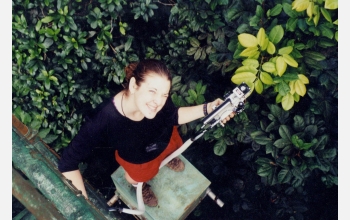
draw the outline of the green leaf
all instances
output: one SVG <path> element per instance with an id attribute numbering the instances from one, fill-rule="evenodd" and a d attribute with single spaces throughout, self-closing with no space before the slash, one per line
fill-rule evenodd
<path id="1" fill-rule="evenodd" d="M 276 52 L 276 49 L 274 44 L 270 41 L 269 40 L 267 48 L 267 52 L 272 55 Z"/>
<path id="2" fill-rule="evenodd" d="M 49 16 L 47 16 L 42 19 L 41 20 L 42 23 L 48 23 L 52 21 L 53 19 L 53 17 Z"/>
<path id="3" fill-rule="evenodd" d="M 275 84 L 274 83 L 274 82 L 270 74 L 269 74 L 265 72 L 261 72 L 260 75 L 260 79 L 264 84 L 269 85 Z"/>
<path id="4" fill-rule="evenodd" d="M 262 66 L 262 68 L 264 71 L 272 73 L 276 71 L 276 67 L 275 63 L 271 62 L 265 62 Z"/>
<path id="5" fill-rule="evenodd" d="M 293 51 L 293 47 L 292 46 L 289 46 L 281 48 L 278 50 L 278 54 L 281 55 L 285 54 L 289 54 Z"/>
<path id="6" fill-rule="evenodd" d="M 124 50 L 127 51 L 130 49 L 132 42 L 134 38 L 132 37 L 128 37 L 128 39 L 126 43 L 125 42 L 125 46 Z"/>
<path id="7" fill-rule="evenodd" d="M 46 38 L 44 42 L 43 43 L 43 44 L 46 49 L 50 47 L 53 43 L 53 40 L 50 38 Z"/>
<path id="8" fill-rule="evenodd" d="M 320 10 L 321 8 L 321 12 L 323 16 L 324 16 L 327 21 L 332 22 L 331 16 L 330 15 L 328 11 L 329 10 L 324 9 L 326 8 L 321 7 Z"/>
<path id="9" fill-rule="evenodd" d="M 291 140 L 291 132 L 288 126 L 284 125 L 281 125 L 279 128 L 279 132 L 280 136 L 284 139 Z"/>
<path id="10" fill-rule="evenodd" d="M 225 142 L 224 142 L 222 138 L 221 140 L 217 141 L 214 146 L 214 151 L 215 155 L 222 156 L 226 151 L 227 146 Z"/>
<path id="11" fill-rule="evenodd" d="M 271 41 L 273 44 L 277 44 L 282 39 L 284 35 L 284 31 L 281 25 L 275 25 L 277 26 L 273 27 L 271 31 L 268 36 L 269 36 L 270 43 Z"/>
<path id="12" fill-rule="evenodd" d="M 272 144 L 278 148 L 283 148 L 291 144 L 291 142 L 287 139 L 279 139 L 277 140 Z"/>
<path id="13" fill-rule="evenodd" d="M 280 14 L 282 10 L 282 5 L 280 4 L 278 4 L 274 6 L 270 11 L 270 16 L 273 17 L 271 16 L 276 16 Z"/>
<path id="14" fill-rule="evenodd" d="M 274 169 L 270 166 L 260 166 L 262 167 L 258 167 L 257 170 L 257 174 L 262 177 L 266 177 L 272 174 L 273 170 Z"/>
<path id="15" fill-rule="evenodd" d="M 245 66 L 251 66 L 255 68 L 259 67 L 259 63 L 258 60 L 254 59 L 246 59 L 241 63 Z"/>
<path id="16" fill-rule="evenodd" d="M 198 47 L 197 48 L 200 46 L 200 42 L 195 38 L 194 37 L 190 37 L 189 40 L 190 40 L 190 44 L 194 47 Z"/>
<path id="17" fill-rule="evenodd" d="M 304 129 L 305 125 L 303 117 L 299 115 L 295 115 L 297 116 L 294 116 L 293 120 L 294 120 L 293 124 L 293 128 L 298 131 L 302 131 Z"/>
<path id="18" fill-rule="evenodd" d="M 282 184 L 285 183 L 289 183 L 289 181 L 290 181 L 292 177 L 292 173 L 287 169 L 282 169 L 278 174 L 278 182 Z"/>
<path id="19" fill-rule="evenodd" d="M 41 138 L 45 138 L 50 131 L 50 128 L 44 128 L 46 129 L 41 129 L 38 134 L 39 137 Z"/>
<path id="20" fill-rule="evenodd" d="M 287 54 L 283 54 L 282 57 L 283 55 L 283 60 L 289 65 L 296 68 L 297 66 L 298 68 L 298 64 L 293 58 L 292 56 L 291 58 L 291 56 Z"/>

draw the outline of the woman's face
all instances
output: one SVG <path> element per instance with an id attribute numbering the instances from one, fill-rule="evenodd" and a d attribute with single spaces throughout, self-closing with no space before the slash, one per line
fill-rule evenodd
<path id="1" fill-rule="evenodd" d="M 139 110 L 145 117 L 149 119 L 153 119 L 160 110 L 161 110 L 165 103 L 169 94 L 171 83 L 166 77 L 151 73 L 147 75 L 144 82 L 143 82 L 138 86 L 136 87 L 134 95 L 135 99 L 135 103 Z"/>

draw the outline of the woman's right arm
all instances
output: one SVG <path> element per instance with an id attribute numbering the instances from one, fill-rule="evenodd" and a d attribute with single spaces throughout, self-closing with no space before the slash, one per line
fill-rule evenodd
<path id="1" fill-rule="evenodd" d="M 79 190 L 80 190 L 87 200 L 88 198 L 85 187 L 84 185 L 82 176 L 79 170 L 74 170 L 72 171 L 65 172 L 61 173 L 68 179 L 71 180 L 73 185 Z"/>

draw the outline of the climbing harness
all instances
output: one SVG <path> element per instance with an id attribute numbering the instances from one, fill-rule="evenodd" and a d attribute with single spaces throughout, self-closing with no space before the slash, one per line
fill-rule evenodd
<path id="1" fill-rule="evenodd" d="M 192 143 L 200 138 L 207 131 L 212 128 L 219 123 L 223 126 L 222 120 L 223 120 L 233 112 L 237 114 L 241 113 L 244 109 L 244 104 L 247 97 L 251 94 L 250 89 L 244 82 L 236 87 L 233 91 L 229 93 L 224 96 L 224 102 L 219 105 L 215 107 L 213 111 L 202 119 L 203 124 L 200 130 L 196 132 L 194 136 L 186 141 L 183 145 L 162 161 L 159 169 L 160 169 L 174 158 L 184 152 Z M 138 215 L 143 215 L 145 211 L 145 207 L 144 202 L 142 196 L 142 188 L 143 182 L 139 182 L 137 185 L 136 192 L 137 197 L 138 209 L 130 209 L 119 207 L 111 207 L 108 211 L 117 211 L 129 214 Z M 212 199 L 221 207 L 225 204 L 219 199 L 215 195 L 208 187 L 206 194 Z"/>

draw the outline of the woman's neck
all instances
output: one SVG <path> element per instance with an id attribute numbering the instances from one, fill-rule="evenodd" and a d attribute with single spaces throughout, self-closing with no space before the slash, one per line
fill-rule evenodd
<path id="1" fill-rule="evenodd" d="M 115 103 L 118 110 L 123 116 L 129 118 L 130 120 L 137 121 L 141 121 L 144 117 L 144 116 L 139 110 L 135 103 L 133 95 L 127 95 L 125 91 L 122 91 L 116 95 L 114 99 L 115 99 Z M 118 102 L 119 100 L 119 105 L 117 104 Z"/>

